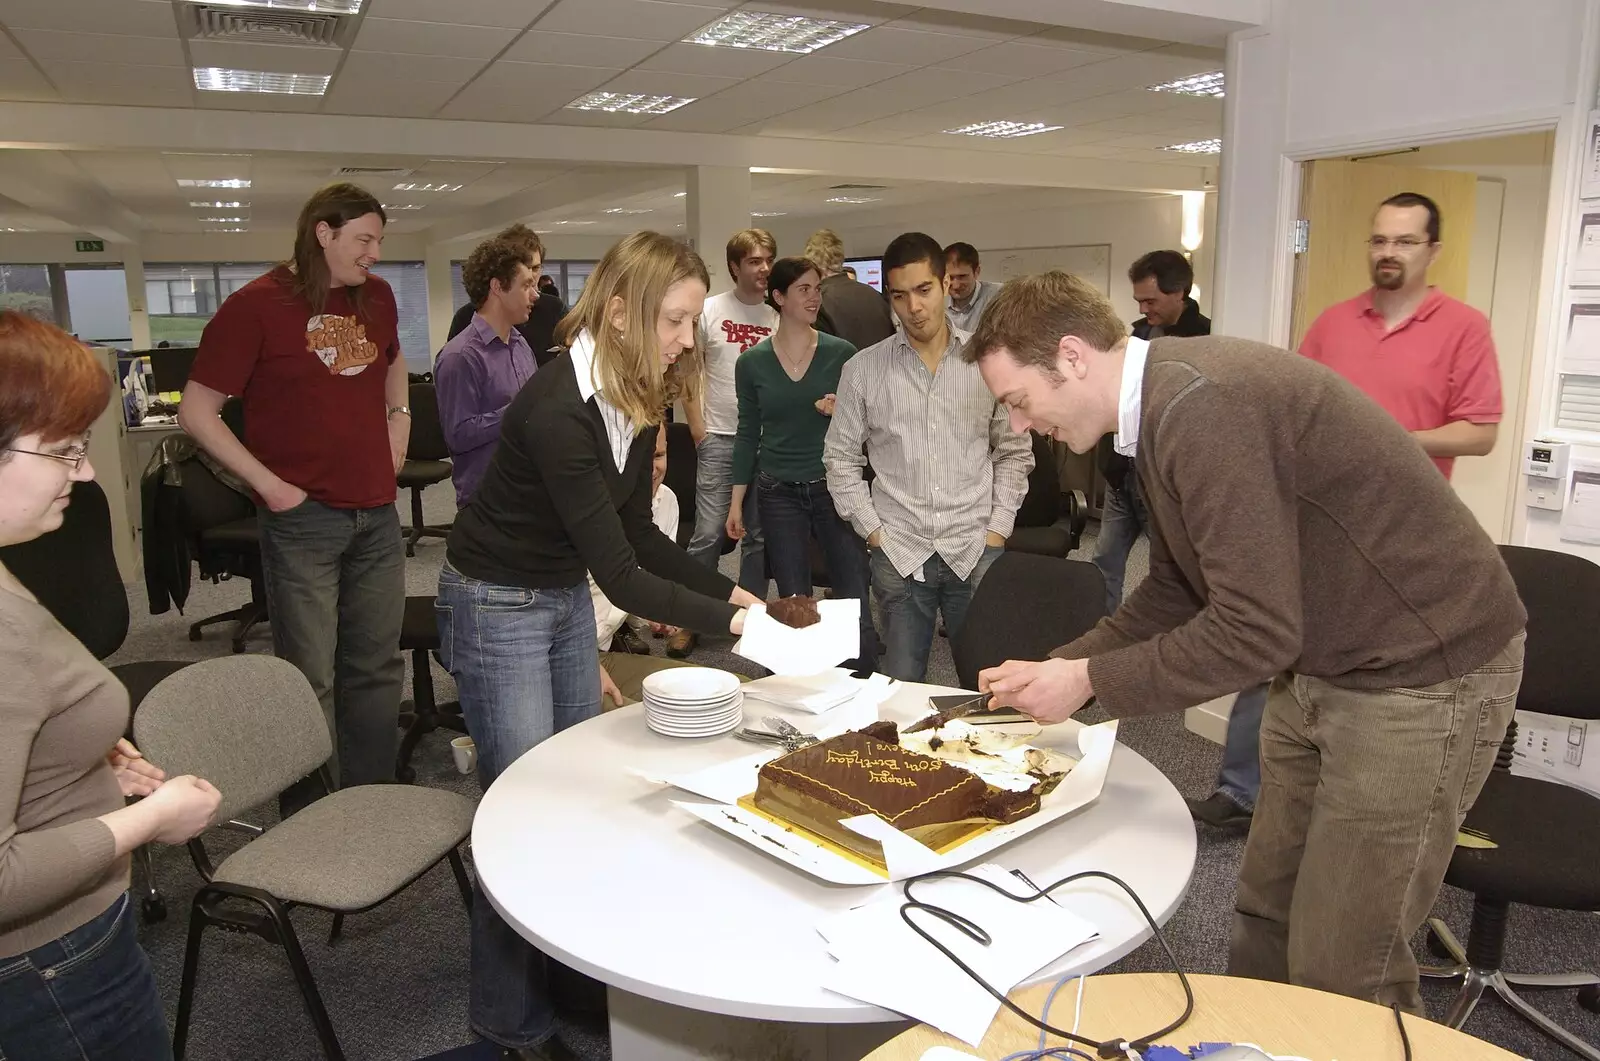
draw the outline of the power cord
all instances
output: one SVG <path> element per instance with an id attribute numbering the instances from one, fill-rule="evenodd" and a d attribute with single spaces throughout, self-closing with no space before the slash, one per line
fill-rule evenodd
<path id="1" fill-rule="evenodd" d="M 1412 1061 L 1413 1056 L 1410 1041 L 1404 1024 L 1402 1011 L 1397 1003 L 1391 1003 L 1391 1009 L 1393 1010 L 1403 1050 L 1404 1061 Z"/>
<path id="2" fill-rule="evenodd" d="M 1152 1041 L 1166 1036 L 1186 1023 L 1194 1010 L 1194 994 L 1186 975 L 1157 923 L 1135 891 L 1117 876 L 1101 871 L 1085 871 L 1062 878 L 1028 896 L 1020 897 L 986 879 L 956 871 L 936 871 L 907 879 L 904 883 L 905 902 L 900 908 L 901 919 L 917 934 L 937 949 L 1007 1009 L 1043 1032 L 1089 1048 L 1101 1059 L 1127 1058 L 1148 1048 Z M 1137 1038 L 1096 1041 L 1048 1024 L 1048 1008 L 1042 1018 L 1035 1018 L 986 981 L 965 962 L 921 927 L 911 916 L 912 911 L 921 910 L 947 923 L 983 946 L 989 946 L 994 940 L 983 928 L 967 918 L 943 907 L 919 901 L 913 896 L 913 888 L 917 883 L 945 878 L 960 879 L 975 882 L 1015 902 L 1030 903 L 1047 898 L 1057 889 L 1086 878 L 1104 879 L 1118 886 L 1130 897 L 1145 919 L 1177 975 L 1185 994 L 1185 1008 L 1177 1019 L 1159 1030 Z M 1059 1047 L 1034 1052 L 1034 1059 L 1060 1056 L 1064 1050 L 1068 1056 L 1089 1057 L 1081 1051 Z"/>

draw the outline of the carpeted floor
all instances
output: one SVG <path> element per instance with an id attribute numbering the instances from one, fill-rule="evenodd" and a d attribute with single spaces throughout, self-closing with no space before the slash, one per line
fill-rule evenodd
<path id="1" fill-rule="evenodd" d="M 392 902 L 372 912 L 347 919 L 342 940 L 330 947 L 326 941 L 330 917 L 314 911 L 297 911 L 294 921 L 345 1051 L 351 1061 L 407 1061 L 464 1046 L 474 1039 L 467 1026 L 467 921 L 447 867 L 438 868 Z M 192 1061 L 280 1061 L 317 1058 L 318 1047 L 281 953 L 256 938 L 213 931 L 207 934 L 188 1052 Z M 1224 972 L 1235 881 L 1244 841 L 1203 830 L 1188 898 L 1165 929 L 1186 970 Z M 129 587 L 134 629 L 112 662 L 145 659 L 204 659 L 228 653 L 227 634 L 219 627 L 197 644 L 186 639 L 187 621 L 237 606 L 249 597 L 247 585 L 197 583 L 184 615 L 149 616 L 142 586 Z M 1600 917 L 1517 907 L 1505 965 L 1524 971 L 1553 972 L 1600 966 Z M 1186 796 L 1208 794 L 1220 761 L 1220 748 L 1186 731 L 1179 715 L 1125 721 L 1121 739 L 1157 765 Z M 142 938 L 152 957 L 169 1017 L 175 1010 L 188 907 L 198 881 L 183 849 L 157 849 L 154 867 L 170 913 L 165 921 L 142 927 Z M 1468 1031 L 1526 1057 L 1562 1061 L 1573 1058 L 1489 999 L 1472 1018 Z M 419 783 L 477 794 L 476 782 L 455 773 L 448 749 L 449 733 L 441 731 L 424 740 L 414 760 Z M 1579 1008 L 1573 991 L 1536 992 L 1534 1000 L 1558 1021 L 1589 1042 L 1600 1042 L 1600 1018 Z M 423 539 L 407 570 L 407 593 L 432 595 L 444 551 L 441 539 Z M 585 1058 L 610 1057 L 602 1026 L 564 1025 L 563 1036 Z M 1436 910 L 1465 940 L 1471 898 L 1447 887 Z M 694 660 L 737 671 L 749 665 L 728 652 L 732 638 L 703 639 Z M 1106 971 L 1160 971 L 1165 961 L 1153 941 Z M 425 501 L 429 522 L 446 522 L 454 509 L 449 482 L 428 490 Z M 930 664 L 929 681 L 956 681 L 947 644 L 937 639 Z M 1423 983 L 1431 1012 L 1441 1014 L 1453 994 L 1446 985 Z M 434 683 L 440 701 L 455 697 L 450 678 L 435 668 Z M 1130 562 L 1130 587 L 1144 573 L 1143 543 Z M 263 627 L 252 639 L 250 650 L 270 652 L 270 636 Z M 216 852 L 243 841 L 234 834 L 216 833 Z M 250 818 L 266 825 L 276 818 L 274 809 L 263 808 Z"/>

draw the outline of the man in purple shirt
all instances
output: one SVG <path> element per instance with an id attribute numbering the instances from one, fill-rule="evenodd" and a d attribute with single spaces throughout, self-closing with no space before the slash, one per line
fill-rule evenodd
<path id="1" fill-rule="evenodd" d="M 478 245 L 463 266 L 463 284 L 476 310 L 470 324 L 443 347 L 433 370 L 443 435 L 454 462 L 453 478 L 459 507 L 465 507 L 486 470 L 498 442 L 503 410 L 537 369 L 533 351 L 515 326 L 527 322 L 533 302 L 538 298 L 538 276 L 534 248 L 523 242 L 497 237 Z"/>

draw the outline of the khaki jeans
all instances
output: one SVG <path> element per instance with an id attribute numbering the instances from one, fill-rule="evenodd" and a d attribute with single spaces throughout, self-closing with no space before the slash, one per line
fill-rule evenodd
<path id="1" fill-rule="evenodd" d="M 1521 679 L 1525 636 L 1519 633 L 1485 665 L 1462 677 L 1424 688 L 1352 690 L 1302 675 L 1288 674 L 1273 682 L 1261 728 L 1262 786 L 1240 874 L 1228 972 L 1233 975 L 1312 987 L 1422 1014 L 1417 967 L 1408 942 L 1432 909 L 1453 853 L 1457 831 L 1488 776 L 1512 715 Z"/>

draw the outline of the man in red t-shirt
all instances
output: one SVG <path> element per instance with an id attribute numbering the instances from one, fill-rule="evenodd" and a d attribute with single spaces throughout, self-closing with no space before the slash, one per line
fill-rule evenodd
<path id="1" fill-rule="evenodd" d="M 1441 226 L 1439 207 L 1426 196 L 1408 192 L 1386 199 L 1375 212 L 1368 244 L 1372 288 L 1353 299 L 1329 307 L 1315 321 L 1301 343 L 1300 353 L 1329 367 L 1353 383 L 1405 427 L 1447 479 L 1457 456 L 1486 455 L 1493 449 L 1502 412 L 1501 386 L 1489 323 L 1481 313 L 1427 285 L 1427 270 L 1439 254 Z M 1246 692 L 1236 701 L 1229 723 L 1218 788 L 1208 799 L 1188 801 L 1197 818 L 1225 828 L 1248 828 L 1259 783 L 1259 730 L 1266 697 Z"/>
<path id="2" fill-rule="evenodd" d="M 1500 379 L 1489 323 L 1481 313 L 1427 285 L 1427 271 L 1440 251 L 1440 214 L 1434 201 L 1417 193 L 1403 193 L 1386 200 L 1376 211 L 1368 244 L 1373 287 L 1355 298 L 1328 308 L 1315 321 L 1301 343 L 1300 352 L 1346 377 L 1405 426 L 1448 479 L 1456 456 L 1487 455 L 1495 444 L 1502 408 Z"/>
<path id="3" fill-rule="evenodd" d="M 339 183 L 314 194 L 301 211 L 292 259 L 231 294 L 205 328 L 180 408 L 179 424 L 208 452 L 247 482 L 258 497 L 261 548 L 275 652 L 306 674 L 327 716 L 336 752 L 330 764 L 339 785 L 356 785 L 393 780 L 403 668 L 398 646 L 404 609 L 404 556 L 396 500 L 396 477 L 409 439 L 408 374 L 398 346 L 397 308 L 391 287 L 369 270 L 378 261 L 386 218 L 379 201 L 360 187 Z M 218 417 L 229 395 L 242 398 L 245 437 L 242 444 Z M 279 800 L 286 816 L 315 798 L 316 788 L 302 781 Z"/>

